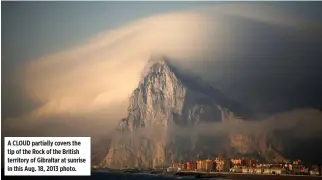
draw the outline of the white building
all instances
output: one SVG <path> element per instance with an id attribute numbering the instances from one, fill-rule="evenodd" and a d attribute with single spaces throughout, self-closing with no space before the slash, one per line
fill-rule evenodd
<path id="1" fill-rule="evenodd" d="M 260 168 L 255 168 L 254 171 L 255 174 L 262 174 L 262 169 Z"/>
<path id="2" fill-rule="evenodd" d="M 248 171 L 248 173 L 255 173 L 254 169 L 253 168 L 249 168 Z"/>
<path id="3" fill-rule="evenodd" d="M 310 173 L 310 175 L 319 176 L 319 171 L 315 170 L 311 170 Z"/>
<path id="4" fill-rule="evenodd" d="M 230 172 L 235 173 L 242 173 L 242 169 L 240 168 L 230 168 Z"/>
<path id="5" fill-rule="evenodd" d="M 282 171 L 284 171 L 280 168 L 273 168 L 272 170 L 271 168 L 271 173 L 274 174 L 282 174 Z"/>
<path id="6" fill-rule="evenodd" d="M 267 168 L 266 167 L 263 171 L 263 174 L 271 174 L 271 169 Z"/>
<path id="7" fill-rule="evenodd" d="M 249 169 L 247 168 L 243 168 L 242 171 L 242 173 L 249 173 Z"/>
<path id="8" fill-rule="evenodd" d="M 167 172 L 174 172 L 181 171 L 181 168 L 168 167 L 167 170 Z"/>

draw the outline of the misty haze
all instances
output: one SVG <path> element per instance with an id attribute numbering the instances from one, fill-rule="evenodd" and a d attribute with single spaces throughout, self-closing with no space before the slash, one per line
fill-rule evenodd
<path id="1" fill-rule="evenodd" d="M 101 168 L 150 168 L 206 159 L 225 158 L 250 158 L 269 163 L 291 162 L 298 159 L 309 164 L 322 164 L 322 12 L 322 4 L 310 2 L 252 2 L 228 3 L 216 2 L 38 2 L 2 2 L 2 104 L 1 125 L 2 138 L 8 136 L 92 136 L 92 165 Z"/>

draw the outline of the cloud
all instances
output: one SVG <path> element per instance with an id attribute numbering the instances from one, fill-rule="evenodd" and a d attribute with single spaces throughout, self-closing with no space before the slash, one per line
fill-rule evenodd
<path id="1" fill-rule="evenodd" d="M 197 28 L 190 21 L 203 23 L 202 17 L 196 15 L 168 15 L 165 17 L 159 17 L 145 20 L 137 23 L 129 27 L 127 26 L 118 30 L 102 35 L 98 38 L 83 46 L 63 53 L 46 57 L 30 62 L 27 67 L 25 87 L 28 93 L 33 100 L 44 103 L 44 106 L 39 109 L 38 113 L 43 114 L 60 112 L 65 110 L 71 112 L 79 111 L 125 99 L 128 97 L 137 84 L 140 77 L 140 72 L 151 54 L 161 52 L 173 54 L 194 49 L 191 45 L 187 47 L 185 44 L 192 44 L 197 42 L 201 29 Z M 191 38 L 186 39 L 188 33 Z M 182 32 L 185 28 L 188 32 Z"/>
<path id="2" fill-rule="evenodd" d="M 217 7 L 207 11 L 197 11 L 173 13 L 146 18 L 105 33 L 103 33 L 92 39 L 88 43 L 72 49 L 46 56 L 29 62 L 26 67 L 26 74 L 24 87 L 29 97 L 34 101 L 42 103 L 44 105 L 37 110 L 37 114 L 53 114 L 67 111 L 70 113 L 87 110 L 113 103 L 120 100 L 126 100 L 139 81 L 140 73 L 149 57 L 153 54 L 164 54 L 174 59 L 188 60 L 197 59 L 201 61 L 208 58 L 207 55 L 211 53 L 211 58 L 215 57 L 217 53 L 221 53 L 230 49 L 230 46 L 234 44 L 234 33 L 236 33 L 236 29 L 231 29 L 235 26 L 230 24 L 235 22 L 234 16 L 240 17 L 244 17 L 270 23 L 288 26 L 288 22 L 294 25 L 295 17 L 290 22 L 288 18 L 274 18 L 277 13 L 265 13 L 265 15 L 257 16 L 261 9 L 268 11 L 266 6 L 234 5 L 224 5 L 222 8 Z"/>
<path id="3" fill-rule="evenodd" d="M 188 155 L 187 159 L 192 159 L 197 157 L 201 154 L 206 158 L 215 154 L 217 155 L 225 152 L 234 154 L 234 151 L 229 151 L 229 147 L 232 147 L 240 153 L 253 154 L 260 152 L 264 153 L 266 158 L 270 158 L 270 149 L 276 150 L 275 158 L 282 159 L 278 153 L 289 159 L 300 158 L 307 163 L 319 162 L 322 157 L 318 155 L 321 149 L 322 135 L 322 127 L 320 126 L 322 118 L 322 112 L 317 110 L 309 109 L 302 109 L 283 113 L 254 121 L 245 119 L 244 121 L 226 123 L 216 122 L 202 122 L 194 126 L 181 126 L 177 127 L 172 125 L 166 128 L 160 125 L 149 126 L 149 128 L 140 129 L 134 132 L 123 132 L 116 135 L 111 144 L 110 152 L 106 159 L 115 158 L 109 165 L 113 165 L 113 161 L 117 161 L 122 157 L 131 154 L 136 154 L 139 158 L 140 156 L 154 158 L 145 152 L 153 152 L 153 146 L 156 147 L 163 143 L 162 147 L 170 147 L 169 151 L 174 150 L 176 158 L 183 158 L 182 155 Z M 299 146 L 303 143 L 311 148 L 298 152 Z"/>
<path id="4" fill-rule="evenodd" d="M 276 114 L 271 116 L 255 119 L 245 119 L 242 121 L 238 121 L 230 123 L 214 122 L 206 121 L 191 127 L 186 127 L 182 126 L 178 127 L 174 126 L 167 129 L 172 133 L 184 136 L 189 135 L 205 135 L 215 137 L 221 137 L 229 135 L 231 133 L 235 134 L 239 133 L 251 135 L 275 134 L 277 131 L 281 131 L 290 132 L 293 137 L 305 139 L 315 137 L 322 137 L 322 127 L 318 125 L 322 123 L 322 112 L 318 110 L 312 109 L 298 109 L 290 111 Z M 164 131 L 163 126 L 151 126 L 147 129 L 143 129 L 133 134 L 137 135 L 141 135 L 149 137 L 154 137 L 161 133 L 160 132 Z"/>
<path id="5" fill-rule="evenodd" d="M 33 114 L 29 114 L 21 117 L 14 118 L 10 118 L 2 120 L 2 136 L 23 136 L 35 136 L 33 137 L 42 136 L 47 136 L 52 137 L 63 136 L 61 137 L 70 136 L 90 136 L 94 139 L 104 137 L 113 137 L 113 132 L 115 132 L 120 116 L 121 117 L 125 116 L 123 109 L 123 104 L 122 103 L 118 104 L 115 104 L 107 109 L 99 110 L 90 113 L 68 114 L 60 114 L 43 116 L 37 117 Z"/>
<path id="6" fill-rule="evenodd" d="M 259 37 L 265 44 L 272 38 L 265 38 L 248 31 L 249 25 L 255 24 L 253 31 L 257 31 L 256 25 L 264 22 L 264 26 L 281 28 L 284 35 L 286 27 L 288 36 L 298 32 L 296 27 L 300 27 L 305 21 L 300 20 L 292 15 L 288 15 L 282 11 L 278 11 L 265 5 L 225 5 L 212 8 L 203 8 L 191 11 L 169 13 L 146 18 L 131 23 L 107 32 L 102 33 L 91 39 L 86 43 L 70 49 L 41 57 L 26 63 L 21 69 L 25 69 L 21 74 L 19 82 L 24 92 L 32 102 L 41 105 L 28 114 L 17 118 L 9 123 L 17 122 L 17 126 L 23 121 L 31 127 L 35 124 L 55 122 L 64 124 L 68 122 L 81 124 L 87 121 L 108 119 L 114 123 L 125 115 L 128 98 L 137 85 L 144 67 L 150 56 L 157 54 L 165 55 L 176 61 L 177 65 L 192 69 L 196 73 L 205 77 L 210 77 L 218 72 L 207 73 L 204 68 L 209 62 L 215 62 L 219 59 L 226 56 L 235 57 L 245 52 L 242 47 L 245 42 L 257 42 Z M 92 116 L 102 111 L 110 112 L 103 115 Z M 112 118 L 108 118 L 113 111 L 117 113 Z M 254 53 L 254 48 L 247 52 Z"/>

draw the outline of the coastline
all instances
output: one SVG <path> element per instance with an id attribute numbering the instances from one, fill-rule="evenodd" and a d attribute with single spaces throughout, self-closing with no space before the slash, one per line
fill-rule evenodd
<path id="1" fill-rule="evenodd" d="M 218 178 L 227 179 L 246 180 L 322 180 L 322 177 L 320 176 L 297 175 L 285 175 L 257 174 L 233 173 L 225 172 L 192 172 L 188 171 L 174 172 L 173 173 L 169 172 L 161 172 L 145 171 L 135 170 L 137 171 L 121 170 L 106 170 L 102 169 L 100 170 L 93 170 L 93 172 L 100 172 L 105 173 L 103 172 L 109 173 L 107 172 L 114 173 L 112 172 L 118 173 L 139 174 L 154 175 L 178 177 L 192 177 L 196 179 L 201 179 Z"/>
<path id="2" fill-rule="evenodd" d="M 228 178 L 229 179 L 239 179 L 256 180 L 293 180 L 322 180 L 322 177 L 320 176 L 316 176 L 298 175 L 272 175 L 254 174 L 224 174 L 223 176 Z"/>
<path id="3" fill-rule="evenodd" d="M 322 180 L 322 176 L 312 176 L 290 175 L 274 175 L 252 174 L 239 174 L 211 172 L 212 173 L 204 172 L 185 172 L 175 173 L 165 172 L 157 171 L 159 172 L 151 171 L 142 171 L 138 170 L 134 171 L 118 170 L 97 169 L 93 169 L 91 175 L 92 176 L 49 176 L 52 178 L 56 178 L 61 180 L 67 178 L 65 179 L 69 179 L 72 177 L 76 177 L 79 179 L 109 179 L 110 177 L 114 177 L 117 179 L 121 177 L 128 179 L 135 179 L 145 177 L 147 177 L 143 179 L 170 179 L 175 178 L 175 179 L 179 178 L 190 179 L 212 179 L 217 180 L 215 179 L 240 180 Z M 44 176 L 19 176 L 20 179 L 28 178 L 32 177 L 34 180 L 38 178 L 43 180 Z M 1 169 L 2 178 L 8 179 L 16 177 L 14 176 L 4 176 L 4 168 Z M 131 177 L 131 174 L 136 175 Z"/>

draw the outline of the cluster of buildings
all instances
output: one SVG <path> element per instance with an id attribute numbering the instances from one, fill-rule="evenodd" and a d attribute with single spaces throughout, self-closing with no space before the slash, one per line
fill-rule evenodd
<path id="1" fill-rule="evenodd" d="M 270 163 L 271 164 L 265 163 L 260 163 L 256 160 L 247 158 L 230 159 L 218 157 L 219 158 L 202 160 L 190 161 L 183 163 L 173 163 L 172 166 L 167 169 L 169 171 L 188 171 L 211 172 L 223 172 L 236 173 L 259 174 L 285 174 L 308 175 L 313 175 L 317 176 L 321 175 L 321 166 L 316 166 L 318 165 L 308 167 L 303 164 L 300 160 L 297 160 L 292 162 Z"/>
<path id="2" fill-rule="evenodd" d="M 250 159 L 228 159 L 219 157 L 212 160 L 212 159 L 189 161 L 185 163 L 173 163 L 169 170 L 194 171 L 213 172 L 229 172 L 230 170 L 234 165 L 234 164 L 238 164 L 242 165 L 246 167 L 251 166 L 254 161 Z"/>

